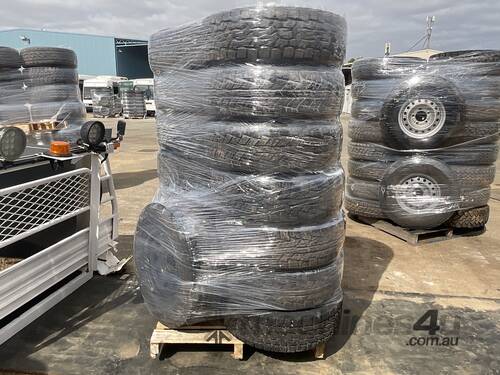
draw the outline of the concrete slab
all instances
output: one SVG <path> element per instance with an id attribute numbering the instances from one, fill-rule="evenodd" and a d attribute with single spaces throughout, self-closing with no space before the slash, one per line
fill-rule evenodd
<path id="1" fill-rule="evenodd" d="M 500 353 L 500 231 L 500 201 L 491 200 L 491 220 L 484 235 L 414 247 L 369 226 L 349 220 L 345 251 L 344 287 L 345 291 L 344 318 L 340 334 L 328 343 L 326 360 L 313 360 L 312 353 L 281 355 L 245 349 L 246 360 L 241 362 L 230 358 L 230 349 L 222 347 L 213 352 L 213 346 L 183 347 L 164 353 L 161 360 L 150 360 L 148 340 L 155 323 L 143 304 L 131 263 L 121 275 L 106 277 L 98 276 L 16 336 L 0 347 L 0 375 L 13 370 L 20 372 L 67 374 L 236 374 L 423 374 L 436 373 L 483 374 L 498 373 Z M 111 157 L 121 211 L 120 252 L 127 255 L 131 252 L 134 231 L 139 212 L 151 199 L 157 189 L 155 124 L 153 120 L 133 120 L 129 122 L 126 140 L 119 152 Z M 413 330 L 414 323 L 429 310 L 437 310 L 439 326 L 437 343 L 426 332 Z M 500 180 L 498 172 L 494 188 L 500 189 Z M 343 164 L 348 156 L 344 152 Z"/>

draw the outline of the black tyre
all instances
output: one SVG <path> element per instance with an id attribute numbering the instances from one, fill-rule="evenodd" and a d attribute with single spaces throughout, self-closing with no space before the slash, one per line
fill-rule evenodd
<path id="1" fill-rule="evenodd" d="M 149 60 L 153 71 L 157 74 L 170 67 L 198 68 L 207 65 L 230 62 L 246 63 L 251 62 L 283 64 L 332 65 L 340 67 L 345 57 L 346 31 L 346 23 L 344 18 L 332 13 L 314 9 L 276 6 L 261 8 L 241 8 L 223 12 L 205 18 L 200 24 L 174 29 L 167 29 L 154 34 L 150 39 Z"/>
<path id="2" fill-rule="evenodd" d="M 224 172 L 218 172 L 208 167 L 202 162 L 198 163 L 190 161 L 182 157 L 177 157 L 172 153 L 160 152 L 159 157 L 159 167 L 160 185 L 165 192 L 173 192 L 190 191 L 205 200 L 225 209 L 227 216 L 242 221 L 247 224 L 272 225 L 278 225 L 282 227 L 292 227 L 306 223 L 314 225 L 323 223 L 330 218 L 335 217 L 342 204 L 342 197 L 344 182 L 343 169 L 335 168 L 321 173 L 292 176 L 282 175 L 240 175 Z"/>
<path id="3" fill-rule="evenodd" d="M 493 183 L 495 177 L 496 169 L 494 165 L 471 166 L 453 165 L 449 165 L 455 177 L 454 179 L 456 184 L 467 187 L 486 187 Z M 381 181 L 386 170 L 390 167 L 391 163 L 377 162 L 367 162 L 363 161 L 349 160 L 348 163 L 348 168 L 349 176 L 364 180 Z"/>
<path id="4" fill-rule="evenodd" d="M 280 311 L 266 312 L 258 315 L 229 318 L 225 318 L 225 323 L 229 331 L 235 336 L 247 344 L 259 349 L 275 352 L 288 353 L 302 352 L 315 348 L 318 344 L 326 342 L 339 331 L 342 312 L 342 302 L 332 301 L 314 309 L 299 311 Z"/>
<path id="5" fill-rule="evenodd" d="M 291 121 L 283 124 L 275 121 L 240 123 L 210 120 L 206 118 L 193 115 L 165 115 L 159 113 L 158 124 L 158 139 L 161 146 L 186 152 L 203 159 L 207 159 L 207 163 L 221 170 L 250 173 L 269 173 L 308 172 L 327 169 L 338 162 L 342 144 L 342 127 L 338 121 L 302 120 Z"/>
<path id="6" fill-rule="evenodd" d="M 417 58 L 393 57 L 387 58 L 366 58 L 355 61 L 352 67 L 352 75 L 354 81 L 384 79 L 390 79 L 403 77 L 404 78 L 416 72 L 425 68 L 426 62 L 425 60 Z"/>
<path id="7" fill-rule="evenodd" d="M 484 206 L 488 204 L 490 198 L 491 192 L 490 187 L 481 187 L 483 188 L 475 187 L 469 187 L 461 190 L 460 194 L 460 198 L 457 202 L 457 209 L 462 210 L 467 209 Z"/>
<path id="8" fill-rule="evenodd" d="M 30 121 L 30 118 L 28 108 L 23 105 L 15 105 L 15 106 L 8 104 L 2 104 L 0 107 L 0 125 L 10 125 L 22 123 L 26 123 Z"/>
<path id="9" fill-rule="evenodd" d="M 85 106 L 80 101 L 66 101 L 64 102 L 55 102 L 32 104 L 27 109 L 30 117 L 30 121 L 39 121 L 51 119 L 61 121 L 65 120 L 70 122 L 74 122 L 85 118 Z"/>
<path id="10" fill-rule="evenodd" d="M 380 121 L 382 114 L 382 110 L 384 103 L 384 99 L 361 99 L 353 101 L 351 109 L 351 118 L 356 120 L 369 121 Z"/>
<path id="11" fill-rule="evenodd" d="M 179 218 L 174 211 L 160 204 L 154 203 L 147 206 L 140 215 L 134 240 L 134 257 L 137 275 L 142 294 L 146 305 L 155 318 L 170 327 L 177 327 L 197 321 L 196 316 L 210 316 L 210 311 L 200 308 L 201 297 L 196 288 L 196 274 L 193 264 L 193 253 L 188 245 L 189 239 L 184 235 L 185 229 L 180 224 Z"/>
<path id="12" fill-rule="evenodd" d="M 500 75 L 500 50 L 465 50 L 463 51 L 454 51 L 437 54 L 430 57 L 430 68 L 435 69 L 452 74 L 459 75 L 463 77 L 473 77 L 496 76 Z"/>
<path id="13" fill-rule="evenodd" d="M 484 226 L 488 222 L 489 218 L 489 205 L 484 205 L 486 206 L 478 207 L 466 210 L 462 210 L 455 212 L 451 219 L 446 224 L 450 226 L 456 228 L 480 228 Z"/>
<path id="14" fill-rule="evenodd" d="M 22 60 L 18 50 L 12 48 L 6 47 L 0 47 L 0 69 L 19 69 L 22 64 Z"/>
<path id="15" fill-rule="evenodd" d="M 69 68 L 47 67 L 35 67 L 31 68 L 27 68 L 23 73 L 23 82 L 29 87 L 47 86 L 59 84 L 60 85 L 74 85 L 78 84 L 78 75 L 76 69 Z"/>
<path id="16" fill-rule="evenodd" d="M 45 86 L 32 87 L 26 92 L 29 94 L 29 98 L 30 104 L 45 103 L 52 103 L 59 102 L 62 106 L 63 102 L 75 102 L 80 100 L 79 91 L 78 86 L 74 85 L 49 85 Z"/>
<path id="17" fill-rule="evenodd" d="M 500 99 L 496 98 L 484 97 L 477 97 L 466 100 L 466 120 L 470 122 L 500 122 Z"/>
<path id="18" fill-rule="evenodd" d="M 413 229 L 427 229 L 436 227 L 443 223 L 450 218 L 457 204 L 460 200 L 459 191 L 455 183 L 453 173 L 447 165 L 435 159 L 424 157 L 412 157 L 403 159 L 393 164 L 385 173 L 380 185 L 380 192 L 379 197 L 381 206 L 386 216 L 399 225 L 405 227 Z"/>
<path id="19" fill-rule="evenodd" d="M 212 267 L 216 271 L 225 270 L 231 272 L 243 266 L 256 267 L 260 270 L 267 270 L 285 272 L 307 271 L 328 266 L 334 262 L 342 249 L 345 236 L 345 221 L 342 213 L 321 225 L 297 227 L 290 229 L 257 226 L 257 227 L 234 225 L 229 220 L 211 229 L 207 229 L 197 237 L 198 247 L 202 248 L 202 254 L 197 256 L 197 262 L 202 263 L 204 268 Z"/>
<path id="20" fill-rule="evenodd" d="M 436 211 L 453 211 L 466 208 L 481 206 L 487 204 L 490 197 L 490 190 L 489 186 L 484 187 L 478 186 L 465 186 L 462 184 L 457 184 L 456 192 L 456 196 L 441 196 L 444 203 L 443 208 L 437 208 Z M 378 182 L 356 179 L 351 177 L 347 180 L 346 189 L 346 195 L 369 201 L 377 201 L 381 193 L 384 193 L 384 187 Z M 416 187 L 417 190 L 399 184 L 392 186 L 393 190 L 399 190 L 404 188 L 404 191 L 399 198 L 404 202 L 405 199 L 411 202 L 413 206 L 424 205 L 426 198 L 418 196 L 419 192 L 423 190 L 420 185 Z M 420 182 L 417 178 L 412 181 L 414 186 Z M 440 185 L 437 189 L 442 190 Z M 396 196 L 396 193 L 390 194 Z M 403 195 L 407 192 L 407 196 Z"/>
<path id="21" fill-rule="evenodd" d="M 29 94 L 19 87 L 14 87 L 6 88 L 4 87 L 0 94 L 0 105 L 11 106 L 13 109 L 21 107 L 27 103 L 29 103 Z"/>
<path id="22" fill-rule="evenodd" d="M 380 202 L 377 200 L 370 200 L 358 198 L 350 195 L 346 191 L 346 195 L 344 204 L 345 208 L 349 213 L 353 215 L 357 215 L 363 217 L 381 218 L 386 218 L 386 216 L 380 207 Z"/>
<path id="23" fill-rule="evenodd" d="M 432 76 L 415 76 L 410 80 L 405 82 L 396 89 L 385 102 L 382 111 L 381 120 L 388 144 L 395 148 L 402 149 L 409 149 L 434 148 L 443 146 L 447 139 L 455 134 L 460 134 L 466 117 L 466 107 L 458 89 L 448 80 L 440 77 Z"/>
<path id="24" fill-rule="evenodd" d="M 351 118 L 348 125 L 348 135 L 352 142 L 363 142 L 383 144 L 384 142 L 384 135 L 379 121 L 368 121 L 358 120 L 354 118 Z"/>
<path id="25" fill-rule="evenodd" d="M 393 162 L 405 157 L 413 155 L 420 155 L 435 158 L 452 165 L 489 165 L 495 163 L 498 155 L 498 145 L 494 144 L 477 145 L 473 144 L 469 145 L 461 145 L 439 149 L 429 150 L 418 150 L 418 152 L 413 150 L 406 151 L 393 149 L 372 143 L 361 143 L 349 142 L 348 147 L 349 154 L 352 159 L 370 161 L 374 161 Z"/>
<path id="26" fill-rule="evenodd" d="M 231 118 L 244 118 L 266 117 L 274 119 L 281 118 L 328 118 L 340 115 L 344 98 L 344 78 L 340 70 L 325 69 L 321 68 L 260 66 L 245 65 L 235 67 L 213 68 L 201 70 L 184 75 L 175 75 L 156 79 L 156 92 L 155 102 L 159 110 L 163 109 Z"/>
<path id="27" fill-rule="evenodd" d="M 378 79 L 366 80 L 354 81 L 351 86 L 351 91 L 353 99 L 360 100 L 380 100 L 384 99 L 397 87 L 403 82 L 403 78 L 387 78 L 385 79 Z"/>
<path id="28" fill-rule="evenodd" d="M 449 136 L 448 139 L 443 141 L 443 145 L 457 145 L 465 142 L 474 141 L 473 145 L 482 144 L 491 144 L 497 142 L 500 134 L 499 122 L 466 122 L 463 126 L 462 130 L 458 133 Z M 348 127 L 348 135 L 353 142 L 363 142 L 385 144 L 386 138 L 382 129 L 382 124 L 377 121 L 364 121 L 351 118 Z"/>
<path id="29" fill-rule="evenodd" d="M 230 301 L 235 310 L 227 310 L 226 314 L 237 314 L 238 310 L 248 312 L 271 310 L 303 310 L 317 307 L 339 295 L 342 275 L 342 255 L 339 255 L 337 261 L 323 268 L 306 271 L 288 272 L 262 271 L 256 268 L 239 269 L 232 272 L 228 271 L 217 275 L 217 288 L 223 300 Z"/>
<path id="30" fill-rule="evenodd" d="M 22 65 L 26 68 L 33 67 L 52 67 L 77 68 L 77 58 L 75 52 L 69 49 L 52 47 L 30 47 L 21 50 Z"/>

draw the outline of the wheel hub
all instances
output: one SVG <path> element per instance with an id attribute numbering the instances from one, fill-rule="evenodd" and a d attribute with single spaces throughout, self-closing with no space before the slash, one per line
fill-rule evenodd
<path id="1" fill-rule="evenodd" d="M 420 139 L 430 137 L 441 131 L 446 119 L 446 112 L 443 105 L 440 101 L 433 99 L 417 98 L 415 99 L 409 100 L 401 107 L 398 118 L 398 122 L 401 129 L 408 137 Z"/>
<path id="2" fill-rule="evenodd" d="M 395 193 L 395 197 L 398 204 L 404 211 L 414 214 L 424 211 L 430 211 L 435 210 L 439 204 L 441 196 L 441 189 L 434 179 L 424 175 L 415 175 L 404 179 L 396 186 Z"/>

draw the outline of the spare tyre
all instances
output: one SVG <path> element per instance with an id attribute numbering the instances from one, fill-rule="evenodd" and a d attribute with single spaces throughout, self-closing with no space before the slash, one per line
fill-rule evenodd
<path id="1" fill-rule="evenodd" d="M 413 229 L 428 229 L 436 227 L 443 223 L 451 217 L 460 200 L 459 191 L 456 186 L 453 173 L 447 165 L 435 159 L 416 156 L 403 159 L 393 164 L 385 173 L 380 185 L 379 197 L 382 209 L 387 217 L 401 226 Z"/>
<path id="2" fill-rule="evenodd" d="M 172 67 L 193 69 L 215 64 L 223 64 L 228 62 L 243 63 L 254 63 L 324 65 L 342 66 L 345 55 L 346 33 L 346 22 L 344 18 L 333 13 L 315 9 L 294 7 L 271 6 L 242 8 L 221 12 L 203 19 L 200 23 L 172 29 L 166 29 L 152 35 L 150 40 L 149 59 L 151 67 L 156 75 Z"/>
<path id="3" fill-rule="evenodd" d="M 455 134 L 459 134 L 465 121 L 466 107 L 458 89 L 448 80 L 441 77 L 429 75 L 415 76 L 405 82 L 392 92 L 385 102 L 381 112 L 381 123 L 389 144 L 393 147 L 400 149 L 410 149 L 433 148 L 442 146 L 448 138 Z"/>
<path id="4" fill-rule="evenodd" d="M 275 352 L 292 353 L 310 350 L 320 344 L 325 343 L 339 331 L 342 311 L 342 303 L 335 299 L 316 308 L 302 311 L 268 311 L 255 315 L 236 317 L 229 317 L 225 319 L 225 324 L 230 332 L 245 343 L 258 349 Z"/>
<path id="5" fill-rule="evenodd" d="M 251 173 L 271 173 L 308 172 L 327 169 L 338 162 L 342 145 L 342 126 L 338 121 L 320 120 L 298 120 L 282 123 L 274 120 L 254 122 L 237 122 L 215 121 L 208 118 L 194 115 L 166 114 L 159 112 L 157 122 L 158 140 L 161 146 L 189 153 L 205 160 L 218 169 L 225 171 Z"/>

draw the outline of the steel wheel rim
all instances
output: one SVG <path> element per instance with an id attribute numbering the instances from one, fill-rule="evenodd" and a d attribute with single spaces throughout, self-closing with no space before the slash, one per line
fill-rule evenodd
<path id="1" fill-rule="evenodd" d="M 398 185 L 393 187 L 395 198 L 400 208 L 402 208 L 405 212 L 413 214 L 419 214 L 423 212 L 435 213 L 441 201 L 441 190 L 439 184 L 431 177 L 424 175 L 415 175 L 404 178 Z"/>
<path id="2" fill-rule="evenodd" d="M 406 101 L 399 111 L 398 120 L 399 126 L 403 132 L 405 134 L 411 138 L 420 139 L 431 137 L 437 133 L 443 128 L 446 118 L 446 111 L 443 104 L 439 100 L 424 98 L 417 98 Z"/>

